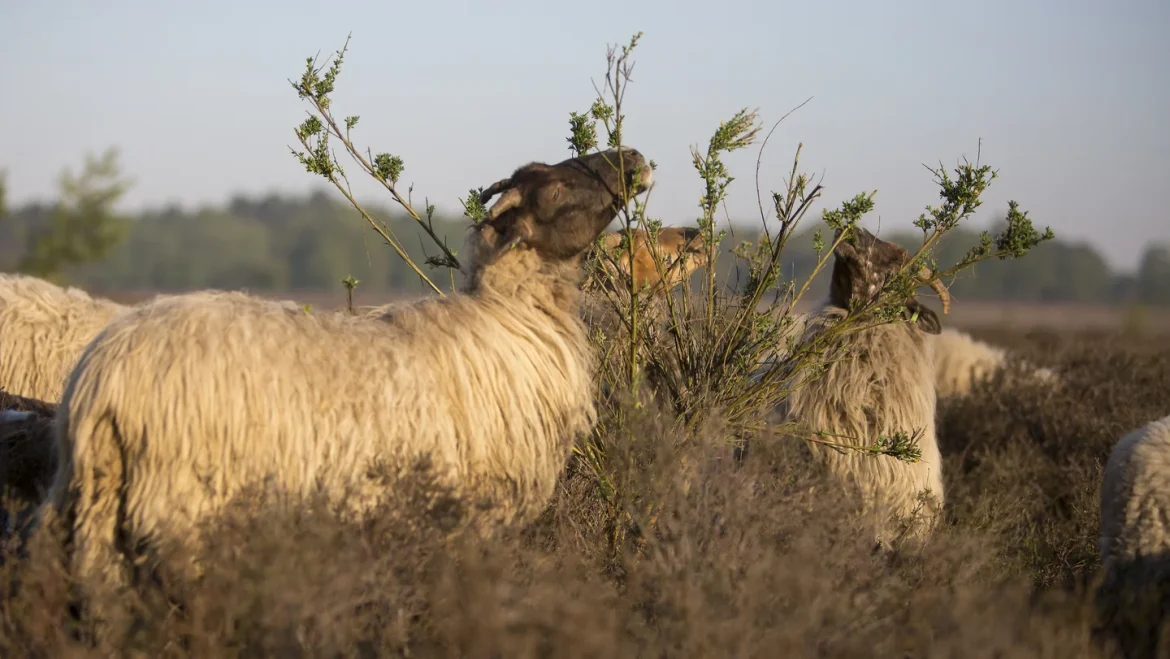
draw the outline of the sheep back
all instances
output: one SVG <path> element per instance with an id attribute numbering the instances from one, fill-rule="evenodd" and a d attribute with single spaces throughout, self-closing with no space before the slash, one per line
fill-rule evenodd
<path id="1" fill-rule="evenodd" d="M 939 398 L 967 396 L 977 382 L 987 380 L 1006 365 L 1008 354 L 1006 350 L 975 339 L 969 334 L 947 327 L 940 334 L 931 336 L 930 340 L 935 344 L 935 363 L 937 394 Z M 1032 368 L 1031 374 L 1042 381 L 1053 382 L 1057 376 L 1048 368 Z"/>
<path id="2" fill-rule="evenodd" d="M 58 401 L 69 372 L 86 346 L 111 319 L 127 308 L 112 301 L 94 298 L 75 288 L 62 288 L 42 279 L 19 275 L 0 274 L 0 386 L 12 394 L 49 401 Z"/>

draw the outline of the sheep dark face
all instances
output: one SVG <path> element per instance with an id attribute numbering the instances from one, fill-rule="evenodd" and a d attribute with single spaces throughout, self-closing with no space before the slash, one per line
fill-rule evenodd
<path id="1" fill-rule="evenodd" d="M 504 253 L 518 247 L 533 249 L 544 259 L 562 261 L 579 257 L 616 216 L 622 203 L 623 189 L 631 198 L 652 186 L 652 174 L 647 160 L 634 148 L 622 147 L 621 164 L 626 176 L 623 182 L 619 169 L 619 152 L 614 149 L 569 159 L 556 164 L 532 163 L 519 168 L 508 178 L 493 184 L 480 196 L 484 204 L 499 192 L 500 196 L 488 210 L 487 216 L 478 228 L 486 243 L 494 246 L 486 256 L 486 263 L 494 262 Z"/>
<path id="2" fill-rule="evenodd" d="M 852 303 L 861 304 L 871 301 L 877 296 L 885 281 L 912 259 L 907 250 L 897 245 L 878 238 L 861 226 L 856 226 L 851 240 L 844 241 L 836 248 L 829 300 L 835 305 L 848 309 Z M 931 334 L 940 334 L 941 324 L 936 314 L 913 297 L 904 302 L 908 315 L 918 313 L 916 324 L 922 331 Z M 941 282 L 936 281 L 931 284 L 943 301 L 945 314 L 949 309 L 949 296 Z M 924 272 L 918 274 L 921 279 L 930 275 L 924 267 Z"/>

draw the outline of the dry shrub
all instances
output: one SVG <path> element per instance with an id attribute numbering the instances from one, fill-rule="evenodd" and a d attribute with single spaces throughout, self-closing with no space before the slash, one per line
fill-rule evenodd
<path id="1" fill-rule="evenodd" d="M 989 533 L 998 540 L 1005 573 L 1029 576 L 1037 586 L 1085 587 L 1098 568 L 1099 488 L 1101 473 L 1111 448 L 1124 434 L 1170 412 L 1170 353 L 1162 336 L 1139 341 L 1120 333 L 1058 333 L 1041 331 L 1017 334 L 977 331 L 977 337 L 1016 349 L 1023 359 L 1059 369 L 1063 384 L 1056 386 L 1015 378 L 1010 370 L 976 387 L 970 397 L 939 402 L 939 441 L 946 460 L 949 516 L 958 527 Z"/>

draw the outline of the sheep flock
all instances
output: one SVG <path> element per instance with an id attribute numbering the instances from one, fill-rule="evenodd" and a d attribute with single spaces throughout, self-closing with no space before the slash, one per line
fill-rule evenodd
<path id="1" fill-rule="evenodd" d="M 163 550 L 189 556 L 182 578 L 194 581 L 207 571 L 200 528 L 226 514 L 234 500 L 257 487 L 272 495 L 270 501 L 295 504 L 319 495 L 345 519 L 367 524 L 388 495 L 401 494 L 420 470 L 461 503 L 476 538 L 525 528 L 546 513 L 567 469 L 598 424 L 596 354 L 588 335 L 606 296 L 637 288 L 655 302 L 674 294 L 708 263 L 708 248 L 698 228 L 665 227 L 652 241 L 645 230 L 606 233 L 624 199 L 654 186 L 648 158 L 624 146 L 625 178 L 613 166 L 615 150 L 520 167 L 482 193 L 487 215 L 466 233 L 464 288 L 447 296 L 361 309 L 359 313 L 307 311 L 298 305 L 225 290 L 163 295 L 129 307 L 28 276 L 0 274 L 0 481 L 8 504 L 2 519 L 4 549 L 21 556 L 40 530 L 60 529 L 66 570 L 99 620 L 102 600 L 161 576 L 151 570 Z M 929 547 L 932 532 L 946 521 L 948 479 L 940 446 L 947 441 L 936 410 L 945 401 L 972 399 L 1022 374 L 1039 387 L 1063 387 L 1063 373 L 1016 359 L 1011 352 L 943 324 L 952 302 L 945 286 L 925 270 L 917 275 L 939 295 L 941 315 L 911 294 L 903 319 L 834 336 L 824 348 L 828 360 L 822 373 L 797 382 L 773 417 L 805 428 L 808 453 L 869 516 L 878 556 Z M 1099 501 L 1100 607 L 1128 656 L 1158 656 L 1162 590 L 1170 590 L 1170 415 L 1120 435 L 1102 471 Z M 809 343 L 846 317 L 908 263 L 910 253 L 858 226 L 834 249 L 829 296 L 813 311 L 797 315 L 786 339 Z M 920 453 L 912 460 L 868 452 L 901 433 L 911 438 Z M 792 341 L 775 344 L 770 360 L 785 360 Z"/>

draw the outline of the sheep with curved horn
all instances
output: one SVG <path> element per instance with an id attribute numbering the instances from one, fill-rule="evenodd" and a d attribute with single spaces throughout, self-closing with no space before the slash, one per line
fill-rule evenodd
<path id="1" fill-rule="evenodd" d="M 903 302 L 908 321 L 872 325 L 871 319 L 861 319 L 862 327 L 834 337 L 826 348 L 824 373 L 808 382 L 796 383 L 786 403 L 787 417 L 825 435 L 828 441 L 852 447 L 841 448 L 810 441 L 810 449 L 826 462 L 829 470 L 851 486 L 857 487 L 867 505 L 878 514 L 879 544 L 892 544 L 907 521 L 910 538 L 923 540 L 944 503 L 941 457 L 935 432 L 936 393 L 933 366 L 933 343 L 927 338 L 942 331 L 937 315 L 912 296 Z M 843 319 L 856 304 L 869 303 L 879 294 L 887 278 L 904 267 L 911 255 L 902 247 L 880 239 L 862 227 L 855 226 L 851 238 L 841 242 L 835 250 L 829 297 L 820 310 L 808 317 L 802 341 L 811 341 L 817 334 Z M 904 433 L 916 438 L 921 457 L 911 464 L 891 455 L 873 455 L 863 449 L 873 449 L 880 440 Z M 941 281 L 928 284 L 941 297 L 944 314 L 950 310 L 950 295 Z M 932 273 L 925 267 L 916 274 L 919 282 L 929 282 Z"/>
<path id="2" fill-rule="evenodd" d="M 88 347 L 71 376 L 59 410 L 58 431 L 61 461 L 45 511 L 47 523 L 59 518 L 69 538 L 73 574 L 99 588 L 127 580 L 126 567 L 158 537 L 193 542 L 198 521 L 217 515 L 246 485 L 264 482 L 295 498 L 320 488 L 356 517 L 366 514 L 398 473 L 425 458 L 439 483 L 490 507 L 469 511 L 486 522 L 523 523 L 536 517 L 551 497 L 573 442 L 594 424 L 594 360 L 579 312 L 582 254 L 616 215 L 625 189 L 635 194 L 653 181 L 646 159 L 637 150 L 626 148 L 627 182 L 610 166 L 613 151 L 572 158 L 556 164 L 530 163 L 488 190 L 500 197 L 468 234 L 468 276 L 461 293 L 399 305 L 383 315 L 307 314 L 240 293 L 199 293 L 171 297 L 129 312 L 107 327 Z M 391 469 L 389 484 L 369 473 L 375 463 Z"/>

